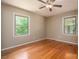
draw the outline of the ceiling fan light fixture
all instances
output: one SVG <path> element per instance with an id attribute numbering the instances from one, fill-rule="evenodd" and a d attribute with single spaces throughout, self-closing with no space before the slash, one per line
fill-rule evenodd
<path id="1" fill-rule="evenodd" d="M 58 8 L 62 7 L 62 5 L 54 4 L 53 6 L 53 2 L 57 1 L 55 0 L 48 0 L 45 2 L 42 0 L 37 0 L 39 1 L 45 4 L 45 5 L 39 8 L 40 9 L 45 8 L 45 7 L 49 9 L 50 13 L 51 12 L 53 7 L 60 7 Z"/>
<path id="2" fill-rule="evenodd" d="M 47 8 L 52 8 L 52 5 L 46 5 Z"/>

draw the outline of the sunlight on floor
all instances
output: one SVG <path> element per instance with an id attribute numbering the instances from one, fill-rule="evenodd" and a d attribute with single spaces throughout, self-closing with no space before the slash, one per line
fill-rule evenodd
<path id="1" fill-rule="evenodd" d="M 77 57 L 78 56 L 74 53 L 66 53 L 65 58 L 67 59 L 73 59 Z M 70 57 L 71 58 L 69 58 L 69 57 Z"/>
<path id="2" fill-rule="evenodd" d="M 17 59 L 28 59 L 28 54 L 25 52 L 19 54 L 14 58 Z"/>

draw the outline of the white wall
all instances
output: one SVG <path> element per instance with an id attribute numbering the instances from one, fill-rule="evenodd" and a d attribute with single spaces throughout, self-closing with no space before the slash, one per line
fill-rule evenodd
<path id="1" fill-rule="evenodd" d="M 47 35 L 46 33 L 47 38 L 50 38 L 56 40 L 65 41 L 75 43 L 77 43 L 78 37 L 77 39 L 77 35 L 73 36 L 71 36 L 63 34 L 62 26 L 63 26 L 62 22 L 62 18 L 66 16 L 77 15 L 78 11 L 77 13 L 77 10 L 73 11 L 72 11 L 64 13 L 57 15 L 51 16 L 53 17 L 48 17 L 46 20 L 46 31 Z"/>
<path id="2" fill-rule="evenodd" d="M 44 17 L 41 16 L 31 12 L 20 9 L 15 7 L 3 4 L 2 4 L 1 8 L 2 6 L 1 10 L 2 8 L 1 15 L 2 19 L 1 20 L 2 26 L 1 30 L 2 29 L 1 33 L 2 31 L 1 35 L 2 33 L 1 37 L 2 49 L 7 48 L 13 46 L 15 46 L 21 44 L 26 43 L 30 41 L 30 42 L 36 40 L 41 40 L 39 39 L 44 38 L 45 33 L 44 35 L 45 31 L 44 33 L 45 28 L 43 27 L 45 27 L 44 22 Z M 13 25 L 13 19 L 14 21 L 13 16 L 13 12 L 19 13 L 30 16 L 30 36 L 26 36 L 18 37 L 14 38 L 13 35 L 13 28 L 14 30 Z"/>

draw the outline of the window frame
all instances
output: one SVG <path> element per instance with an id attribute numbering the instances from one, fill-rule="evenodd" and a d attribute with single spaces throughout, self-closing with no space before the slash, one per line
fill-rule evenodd
<path id="1" fill-rule="evenodd" d="M 62 31 L 64 35 L 73 36 L 73 35 L 77 35 L 77 25 L 76 27 L 77 23 L 77 15 L 73 15 L 69 16 L 66 16 L 62 18 Z M 64 26 L 65 22 L 65 18 L 73 18 L 71 17 L 75 17 L 75 27 L 76 31 L 75 34 L 69 34 L 65 33 L 65 24 Z"/>
<path id="2" fill-rule="evenodd" d="M 14 11 L 13 16 L 14 20 L 13 21 L 13 37 L 21 37 L 30 35 L 30 16 L 24 15 L 25 14 L 15 13 Z M 29 20 L 27 21 L 29 21 L 28 28 L 29 26 L 28 33 L 24 35 L 16 35 L 16 16 L 27 17 L 28 17 Z"/>

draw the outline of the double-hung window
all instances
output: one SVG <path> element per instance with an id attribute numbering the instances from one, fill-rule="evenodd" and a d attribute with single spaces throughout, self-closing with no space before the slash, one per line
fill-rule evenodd
<path id="1" fill-rule="evenodd" d="M 72 16 L 70 17 L 65 17 L 64 20 L 64 33 L 67 34 L 76 34 L 76 16 Z"/>
<path id="2" fill-rule="evenodd" d="M 15 35 L 17 36 L 21 36 L 29 34 L 29 17 L 21 15 L 15 15 Z"/>

